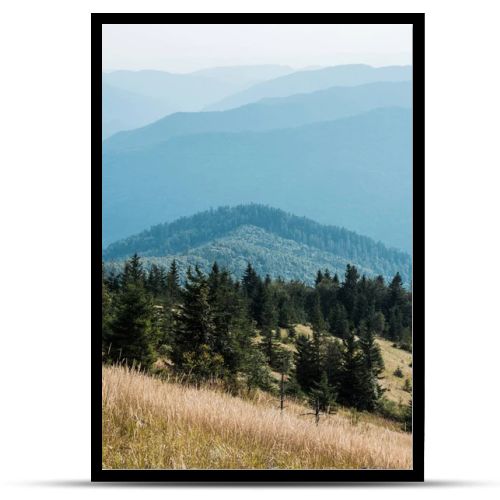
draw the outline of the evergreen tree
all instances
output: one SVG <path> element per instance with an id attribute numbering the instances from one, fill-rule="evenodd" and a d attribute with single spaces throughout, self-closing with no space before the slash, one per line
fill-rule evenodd
<path id="1" fill-rule="evenodd" d="M 260 327 L 261 325 L 261 319 L 263 303 L 264 286 L 260 278 L 249 262 L 242 278 L 242 289 L 248 305 L 249 314 Z"/>
<path id="2" fill-rule="evenodd" d="M 378 380 L 384 369 L 384 364 L 380 350 L 380 347 L 376 344 L 373 333 L 363 322 L 359 330 L 359 345 L 362 356 L 362 363 L 359 374 L 360 388 L 360 398 L 358 408 L 373 411 L 376 407 L 379 399 L 383 392 L 382 388 L 378 385 Z"/>
<path id="3" fill-rule="evenodd" d="M 181 297 L 181 291 L 179 275 L 176 260 L 174 259 L 171 264 L 168 272 L 166 277 L 166 281 L 165 285 L 166 289 L 166 295 L 169 303 L 173 304 L 178 302 Z"/>
<path id="4" fill-rule="evenodd" d="M 137 285 L 144 286 L 145 282 L 145 272 L 140 258 L 136 252 L 129 260 L 125 262 L 124 268 L 121 279 L 121 286 L 123 287 L 130 283 L 136 284 Z"/>
<path id="5" fill-rule="evenodd" d="M 317 361 L 315 347 L 312 341 L 303 335 L 299 335 L 296 342 L 295 365 L 295 376 L 298 383 L 304 392 L 308 393 L 319 380 L 321 375 L 321 371 L 318 366 Z"/>
<path id="6" fill-rule="evenodd" d="M 213 313 L 209 303 L 209 286 L 203 273 L 196 267 L 194 273 L 188 268 L 185 288 L 182 292 L 182 299 L 180 307 L 175 316 L 175 322 L 174 343 L 172 351 L 172 358 L 177 369 L 188 373 L 196 378 L 209 378 L 214 376 L 219 377 L 223 372 L 223 357 L 214 353 L 215 327 Z"/>
<path id="7" fill-rule="evenodd" d="M 320 296 L 317 290 L 314 294 L 312 309 L 311 314 L 311 323 L 313 331 L 315 331 L 320 335 L 324 331 L 325 327 L 325 322 L 323 316 L 322 309 L 321 311 Z"/>
<path id="8" fill-rule="evenodd" d="M 332 308 L 329 319 L 329 323 L 330 333 L 335 336 L 342 339 L 346 337 L 349 333 L 349 323 L 347 317 L 347 313 L 345 308 L 342 304 L 338 303 Z"/>
<path id="9" fill-rule="evenodd" d="M 328 379 L 328 383 L 334 392 L 336 395 L 340 387 L 342 372 L 342 360 L 343 360 L 341 343 L 336 338 L 332 341 L 328 342 L 325 353 L 324 370 Z"/>
<path id="10" fill-rule="evenodd" d="M 150 268 L 147 276 L 146 285 L 147 289 L 154 297 L 158 297 L 164 293 L 166 285 L 166 278 L 165 273 L 163 267 L 159 266 L 153 263 Z"/>
<path id="11" fill-rule="evenodd" d="M 259 388 L 266 391 L 270 391 L 273 387 L 271 374 L 265 358 L 264 354 L 258 350 L 250 347 L 245 353 L 244 363 L 242 367 L 242 371 L 246 377 L 247 388 L 250 390 Z"/>
<path id="12" fill-rule="evenodd" d="M 342 369 L 340 375 L 339 402 L 347 406 L 352 406 L 358 408 L 362 405 L 362 392 L 360 376 L 361 374 L 363 359 L 353 332 L 350 332 L 344 339 L 344 348 L 342 352 Z"/>
<path id="13" fill-rule="evenodd" d="M 315 281 L 315 286 L 318 286 L 323 280 L 323 274 L 321 270 L 318 270 L 317 273 Z"/>
<path id="14" fill-rule="evenodd" d="M 124 362 L 129 365 L 139 365 L 144 368 L 150 368 L 154 360 L 154 345 L 157 333 L 154 329 L 154 319 L 153 304 L 142 283 L 127 280 L 116 297 L 115 316 L 110 326 L 109 345 L 109 356 L 115 361 Z"/>
<path id="15" fill-rule="evenodd" d="M 339 293 L 341 301 L 346 309 L 349 318 L 353 318 L 356 304 L 357 296 L 357 287 L 359 276 L 358 272 L 355 266 L 351 266 L 350 264 L 347 264 L 346 269 L 345 278 L 343 283 L 340 289 Z"/>
<path id="16" fill-rule="evenodd" d="M 221 271 L 215 262 L 208 278 L 209 296 L 209 302 L 213 313 L 214 329 L 214 337 L 213 350 L 224 358 L 224 370 L 229 375 L 235 375 L 243 362 L 244 351 L 250 347 L 252 334 L 252 326 L 248 320 L 242 298 L 226 269 Z"/>
<path id="17" fill-rule="evenodd" d="M 309 395 L 309 403 L 311 407 L 319 412 L 330 413 L 335 403 L 336 394 L 328 382 L 328 378 L 326 372 L 322 372 L 319 381 L 314 383 Z"/>
<path id="18" fill-rule="evenodd" d="M 294 340 L 296 337 L 296 330 L 294 325 L 290 325 L 287 329 L 287 336 L 289 340 Z"/>

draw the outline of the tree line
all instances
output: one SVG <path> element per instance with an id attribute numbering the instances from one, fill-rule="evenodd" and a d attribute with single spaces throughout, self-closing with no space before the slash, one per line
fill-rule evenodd
<path id="1" fill-rule="evenodd" d="M 318 419 L 319 414 L 334 411 L 338 404 L 366 411 L 379 411 L 383 393 L 379 380 L 385 366 L 375 336 L 385 337 L 401 347 L 411 351 L 411 292 L 404 288 L 399 273 L 387 284 L 382 277 L 372 278 L 360 276 L 355 266 L 347 265 L 343 279 L 327 270 L 318 270 L 313 287 L 300 282 L 259 276 L 249 262 L 241 280 L 235 280 L 228 271 L 214 263 L 209 273 L 205 274 L 197 267 L 188 270 L 185 281 L 181 284 L 175 259 L 168 269 L 154 264 L 145 269 L 139 256 L 135 255 L 126 261 L 121 272 L 102 270 L 102 349 L 104 361 L 139 365 L 146 370 L 168 369 L 195 381 L 216 379 L 224 382 L 228 388 L 252 390 L 257 388 L 278 394 L 283 408 L 283 399 L 288 396 L 308 400 Z M 297 332 L 297 324 L 309 324 L 311 334 Z"/>

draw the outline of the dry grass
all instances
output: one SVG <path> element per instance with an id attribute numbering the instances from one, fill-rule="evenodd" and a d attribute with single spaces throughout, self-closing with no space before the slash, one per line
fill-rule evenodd
<path id="1" fill-rule="evenodd" d="M 164 381 L 120 367 L 103 367 L 102 395 L 103 401 L 103 468 L 173 469 L 180 468 L 230 469 L 313 468 L 374 468 L 411 469 L 411 435 L 340 413 L 326 417 L 316 426 L 312 417 L 300 415 L 308 410 L 291 402 L 282 416 L 276 407 L 277 403 L 268 396 L 260 395 L 251 402 L 209 389 L 198 389 Z"/>
<path id="2" fill-rule="evenodd" d="M 380 385 L 386 389 L 384 396 L 388 399 L 398 403 L 408 404 L 411 394 L 403 390 L 404 383 L 406 378 L 412 379 L 412 369 L 409 365 L 412 360 L 412 354 L 401 349 L 393 347 L 393 342 L 381 338 L 377 338 L 377 342 L 380 346 L 385 368 L 383 375 L 384 378 L 380 380 Z M 394 372 L 399 365 L 403 374 L 403 378 L 395 377 Z"/>

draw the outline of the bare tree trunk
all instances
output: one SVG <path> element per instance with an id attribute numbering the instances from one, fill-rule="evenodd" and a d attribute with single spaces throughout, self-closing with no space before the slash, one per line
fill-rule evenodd
<path id="1" fill-rule="evenodd" d="M 280 412 L 283 413 L 284 405 L 284 372 L 283 369 L 281 373 L 280 392 Z"/>

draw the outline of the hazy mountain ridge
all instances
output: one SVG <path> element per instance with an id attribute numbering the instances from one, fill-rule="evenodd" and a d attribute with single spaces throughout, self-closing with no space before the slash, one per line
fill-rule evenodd
<path id="1" fill-rule="evenodd" d="M 396 66 L 374 67 L 362 64 L 352 65 L 342 65 L 312 70 L 300 71 L 258 84 L 227 97 L 205 108 L 206 111 L 223 110 L 237 107 L 269 97 L 283 97 L 295 94 L 312 92 L 335 86 L 352 86 L 375 82 L 388 81 L 407 81 L 412 79 L 412 66 Z"/>
<path id="2" fill-rule="evenodd" d="M 323 223 L 340 225 L 403 249 L 411 250 L 411 111 L 399 108 L 381 108 L 364 114 L 339 120 L 265 132 L 215 133 L 174 137 L 167 141 L 137 151 L 105 152 L 103 159 L 103 245 L 165 220 L 171 220 L 216 206 L 255 202 L 274 205 L 294 213 L 299 213 Z"/>
<path id="3" fill-rule="evenodd" d="M 110 150 L 134 149 L 165 141 L 174 136 L 214 132 L 228 132 L 261 131 L 299 126 L 312 123 L 333 120 L 366 112 L 379 107 L 395 106 L 412 107 L 412 90 L 410 82 L 377 82 L 365 85 L 350 87 L 335 87 L 307 94 L 302 94 L 281 98 L 271 98 L 237 108 L 221 112 L 175 113 L 139 129 L 118 133 L 104 142 L 103 149 Z"/>
<path id="4" fill-rule="evenodd" d="M 155 121 L 172 112 L 171 105 L 147 96 L 135 93 L 103 83 L 102 86 L 102 138 L 105 139 L 119 131 L 134 129 Z"/>
<path id="5" fill-rule="evenodd" d="M 198 111 L 208 104 L 246 88 L 256 83 L 292 72 L 291 68 L 274 65 L 263 67 L 259 66 L 216 68 L 212 68 L 184 74 L 152 70 L 131 71 L 121 70 L 102 73 L 103 107 L 102 119 L 103 125 L 103 139 L 121 130 L 130 130 L 152 122 L 172 113 L 182 111 Z"/>
<path id="6" fill-rule="evenodd" d="M 267 64 L 263 65 L 227 66 L 214 67 L 198 70 L 188 74 L 198 76 L 202 76 L 215 79 L 221 81 L 249 86 L 267 80 L 272 79 L 292 73 L 295 71 L 292 67 L 284 65 Z"/>

